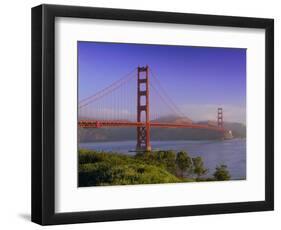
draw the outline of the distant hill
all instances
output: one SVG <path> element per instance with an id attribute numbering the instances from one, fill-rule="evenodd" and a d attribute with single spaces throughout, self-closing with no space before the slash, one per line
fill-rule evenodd
<path id="1" fill-rule="evenodd" d="M 192 123 L 192 120 L 189 119 L 184 117 L 170 116 L 166 116 L 164 117 L 150 121 L 153 122 L 162 122 L 177 123 Z"/>
<path id="2" fill-rule="evenodd" d="M 151 140 L 205 140 L 220 139 L 221 135 L 219 132 L 208 130 L 193 129 L 181 128 L 151 128 Z M 80 141 L 84 142 L 99 141 L 111 141 L 132 140 L 136 140 L 136 128 L 101 128 L 99 129 L 79 129 Z M 224 122 L 224 127 L 232 131 L 234 138 L 246 138 L 246 127 L 243 123 L 229 122 Z M 156 122 L 183 123 L 191 123 L 192 121 L 188 119 L 179 117 L 171 117 L 164 117 L 153 121 Z M 206 121 L 196 122 L 202 124 L 211 124 L 215 125 L 215 122 Z"/>
<path id="3" fill-rule="evenodd" d="M 225 128 L 231 130 L 232 130 L 233 136 L 236 138 L 246 138 L 246 125 L 245 125 L 241 123 L 233 122 L 231 123 L 225 122 L 224 125 Z"/>

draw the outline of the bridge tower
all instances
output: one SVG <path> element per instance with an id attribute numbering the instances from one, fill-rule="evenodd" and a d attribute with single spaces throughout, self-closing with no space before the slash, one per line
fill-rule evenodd
<path id="1" fill-rule="evenodd" d="M 149 68 L 150 67 L 147 66 L 143 67 L 138 67 L 137 70 L 137 122 L 141 122 L 145 124 L 145 125 L 141 127 L 137 127 L 137 145 L 136 147 L 137 151 L 151 151 L 150 138 L 150 127 L 149 106 Z M 142 116 L 143 112 L 145 116 Z"/>
<path id="2" fill-rule="evenodd" d="M 217 121 L 217 126 L 223 128 L 223 109 L 222 108 L 218 108 Z"/>

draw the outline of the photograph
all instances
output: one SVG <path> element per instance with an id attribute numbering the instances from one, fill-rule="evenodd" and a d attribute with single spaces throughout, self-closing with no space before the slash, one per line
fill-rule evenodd
<path id="1" fill-rule="evenodd" d="M 150 44 L 138 44 L 85 41 L 77 41 L 78 111 L 77 139 L 78 153 L 78 187 L 117 185 L 155 184 L 164 183 L 211 182 L 247 179 L 246 170 L 246 63 L 247 49 L 243 48 L 185 46 Z"/>
<path id="2" fill-rule="evenodd" d="M 206 14 L 181 6 L 179 11 L 163 11 L 151 1 L 141 9 L 123 5 L 119 8 L 107 7 L 42 4 L 31 8 L 31 105 L 26 108 L 31 108 L 31 184 L 31 221 L 41 225 L 77 224 L 82 223 L 148 219 L 211 215 L 213 219 L 219 214 L 258 212 L 274 210 L 274 77 L 274 18 L 252 10 L 239 16 L 234 12 L 215 14 L 215 7 L 212 14 Z M 254 222 L 241 214 L 241 224 L 248 220 L 248 227 Z M 228 220 L 221 226 L 229 226 Z M 257 214 L 250 214 L 256 220 Z M 269 9 L 267 4 L 263 9 Z M 12 87 L 6 87 L 10 92 Z"/>

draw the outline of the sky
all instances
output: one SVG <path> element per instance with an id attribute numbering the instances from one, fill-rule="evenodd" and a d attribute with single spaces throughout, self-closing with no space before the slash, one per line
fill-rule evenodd
<path id="1" fill-rule="evenodd" d="M 79 101 L 101 90 L 120 78 L 138 66 L 143 66 L 148 65 L 160 81 L 162 86 L 182 112 L 195 121 L 208 120 L 214 120 L 217 107 L 223 107 L 224 113 L 224 118 L 226 121 L 246 123 L 246 49 L 238 48 L 194 47 L 188 46 L 152 45 L 91 42 L 79 41 L 77 45 L 78 49 L 78 78 L 79 84 L 78 93 Z"/>

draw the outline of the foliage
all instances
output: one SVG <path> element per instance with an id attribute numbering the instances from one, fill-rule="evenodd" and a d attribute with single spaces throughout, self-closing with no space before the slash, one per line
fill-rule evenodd
<path id="1" fill-rule="evenodd" d="M 135 156 L 131 156 L 113 152 L 100 152 L 88 150 L 79 150 L 79 186 L 117 185 L 140 184 L 172 183 L 181 182 L 208 181 L 225 180 L 229 180 L 230 176 L 225 164 L 217 167 L 213 178 L 202 177 L 209 171 L 204 166 L 203 158 L 199 157 L 191 158 L 186 152 L 182 151 L 177 153 L 173 151 L 162 151 L 138 152 Z M 197 176 L 195 180 L 192 175 L 190 177 L 184 177 L 184 171 L 189 173 L 186 175 L 192 174 Z M 182 175 L 178 176 L 178 171 L 180 171 Z"/>
<path id="2" fill-rule="evenodd" d="M 225 165 L 219 165 L 221 166 L 217 166 L 216 169 L 215 173 L 213 174 L 215 179 L 219 181 L 229 180 L 231 177 L 231 176 L 228 170 L 227 171 L 227 166 Z"/>
<path id="3" fill-rule="evenodd" d="M 183 177 L 183 173 L 187 171 L 191 172 L 192 168 L 192 160 L 186 152 L 182 151 L 181 151 L 177 153 L 176 160 L 176 164 L 178 168 L 181 172 L 181 176 Z"/>
<path id="4" fill-rule="evenodd" d="M 204 175 L 208 172 L 208 169 L 205 168 L 204 165 L 203 159 L 200 157 L 194 157 L 196 158 L 192 158 L 193 166 L 194 170 L 193 168 L 194 175 L 195 174 L 197 175 L 197 179 Z"/>
<path id="5" fill-rule="evenodd" d="M 179 178 L 168 172 L 164 166 L 160 164 L 158 165 L 148 164 L 144 161 L 138 158 L 112 153 L 97 153 L 99 152 L 81 150 L 79 153 L 79 186 L 109 185 L 141 184 L 169 183 L 182 182 Z M 147 158 L 152 156 L 146 156 Z"/>
<path id="6" fill-rule="evenodd" d="M 176 170 L 176 162 L 175 164 L 176 158 L 176 153 L 173 151 L 167 150 L 169 151 L 161 151 L 143 152 L 138 152 L 135 157 L 135 158 L 144 162 L 147 164 L 149 164 L 156 165 L 156 166 L 164 168 L 169 172 L 173 174 L 175 174 Z"/>

